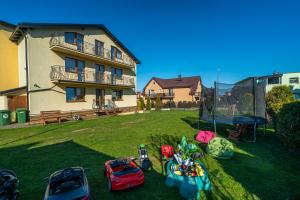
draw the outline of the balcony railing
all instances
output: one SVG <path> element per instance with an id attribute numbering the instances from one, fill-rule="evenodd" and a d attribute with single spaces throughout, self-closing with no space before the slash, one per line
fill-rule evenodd
<path id="1" fill-rule="evenodd" d="M 98 57 L 100 59 L 104 59 L 104 60 L 129 66 L 130 67 L 134 67 L 135 63 L 133 59 L 128 56 L 124 54 L 120 55 L 120 57 L 116 57 L 116 55 L 112 55 L 111 50 L 112 49 L 107 49 L 100 47 L 96 47 L 96 45 L 92 43 L 87 42 L 83 42 L 78 44 L 73 44 L 67 43 L 66 44 L 64 34 L 63 36 L 58 34 L 53 34 L 51 38 L 49 43 L 51 48 L 56 46 L 61 47 L 82 53 L 87 54 Z"/>
<path id="2" fill-rule="evenodd" d="M 162 98 L 174 98 L 174 93 L 170 93 L 167 92 L 163 93 L 157 93 L 145 94 L 146 97 L 153 98 L 157 98 L 157 96 L 160 96 Z"/>
<path id="3" fill-rule="evenodd" d="M 122 75 L 122 77 L 120 77 L 106 73 L 96 73 L 95 71 L 91 70 L 85 69 L 81 72 L 70 72 L 66 71 L 65 66 L 62 66 L 56 65 L 51 67 L 50 78 L 51 80 L 56 81 L 70 81 L 86 83 L 93 83 L 109 85 L 124 86 L 135 87 L 135 82 L 134 78 L 129 77 Z"/>

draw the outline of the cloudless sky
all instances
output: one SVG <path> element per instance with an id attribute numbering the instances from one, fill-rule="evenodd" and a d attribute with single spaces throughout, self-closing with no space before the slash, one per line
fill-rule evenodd
<path id="1" fill-rule="evenodd" d="M 69 1 L 55 0 L 2 1 L 0 7 L 0 19 L 13 23 L 25 22 L 96 23 L 104 24 L 143 62 L 138 68 L 138 89 L 141 90 L 151 77 L 171 78 L 180 75 L 185 76 L 200 75 L 205 85 L 211 86 L 219 73 L 219 81 L 231 83 L 249 76 L 266 75 L 275 71 L 284 72 L 300 71 L 300 1 L 294 0 L 196 0 L 184 0 L 180 1 L 172 0 L 104 0 L 75 0 Z"/>

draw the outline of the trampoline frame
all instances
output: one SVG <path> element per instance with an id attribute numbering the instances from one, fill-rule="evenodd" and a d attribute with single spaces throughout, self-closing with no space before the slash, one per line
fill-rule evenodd
<path id="1" fill-rule="evenodd" d="M 256 109 L 256 92 L 255 85 L 259 79 L 260 78 L 253 77 L 248 78 L 248 79 L 252 79 L 252 84 L 253 104 L 253 116 L 250 116 L 250 118 L 254 118 L 253 123 L 249 123 L 248 122 L 248 126 L 253 124 L 253 140 L 246 140 L 244 141 L 251 142 L 256 142 L 257 136 L 257 126 L 260 125 L 264 125 L 264 133 L 263 133 L 265 136 L 266 124 L 266 117 L 267 115 L 265 110 L 264 113 L 264 118 L 259 116 L 257 116 Z M 234 125 L 238 123 L 233 123 L 233 119 L 231 122 L 232 123 L 221 122 L 216 119 L 216 107 L 218 84 L 215 80 L 214 85 L 214 94 L 212 114 L 212 121 L 206 120 L 205 121 L 212 123 L 213 127 L 215 133 L 217 133 L 217 124 L 220 123 Z M 202 108 L 202 112 L 204 111 L 204 105 L 203 86 L 202 89 L 202 97 L 200 106 L 203 106 Z M 200 112 L 201 108 L 199 108 L 199 115 L 198 126 L 198 130 L 200 130 L 200 121 L 203 115 L 203 112 L 201 116 Z M 264 100 L 266 97 L 266 88 L 264 84 L 263 88 Z M 264 119 L 264 123 L 258 123 L 258 120 L 257 120 L 259 117 Z M 246 119 L 246 116 L 233 116 L 236 117 L 245 117 Z M 248 80 L 247 79 L 243 79 L 246 80 Z M 247 123 L 245 123 L 243 124 L 247 124 Z"/>

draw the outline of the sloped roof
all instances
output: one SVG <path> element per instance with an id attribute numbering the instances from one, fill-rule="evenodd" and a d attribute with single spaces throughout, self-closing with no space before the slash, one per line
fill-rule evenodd
<path id="1" fill-rule="evenodd" d="M 23 34 L 26 29 L 33 28 L 40 28 L 38 29 L 45 28 L 90 28 L 101 29 L 117 44 L 127 53 L 134 59 L 137 64 L 138 64 L 142 63 L 139 60 L 126 46 L 114 35 L 102 24 L 81 24 L 63 23 L 19 23 L 16 27 L 10 38 L 13 41 L 17 41 Z"/>
<path id="2" fill-rule="evenodd" d="M 194 94 L 196 91 L 198 86 L 199 80 L 201 85 L 201 80 L 200 76 L 193 76 L 191 77 L 182 77 L 167 79 L 163 79 L 155 77 L 152 78 L 146 86 L 153 80 L 158 84 L 164 89 L 179 88 L 189 88 L 191 89 L 190 94 Z M 144 89 L 145 91 L 145 88 Z"/>
<path id="3" fill-rule="evenodd" d="M 16 25 L 9 23 L 5 21 L 0 20 L 0 25 L 2 25 L 9 28 L 13 29 L 16 28 Z"/>

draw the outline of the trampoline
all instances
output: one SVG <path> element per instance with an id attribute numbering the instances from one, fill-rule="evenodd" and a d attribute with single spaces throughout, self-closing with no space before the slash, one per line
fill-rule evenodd
<path id="1" fill-rule="evenodd" d="M 204 86 L 202 88 L 202 106 L 199 110 L 199 119 L 213 123 L 214 131 L 217 132 L 217 124 L 232 124 L 230 125 L 245 124 L 253 127 L 253 137 L 252 142 L 256 142 L 256 137 L 257 127 L 263 124 L 265 129 L 266 119 L 265 96 L 265 82 L 258 78 L 251 77 L 238 82 L 233 84 L 220 83 L 216 82 L 214 83 L 214 87 L 208 88 Z"/>

